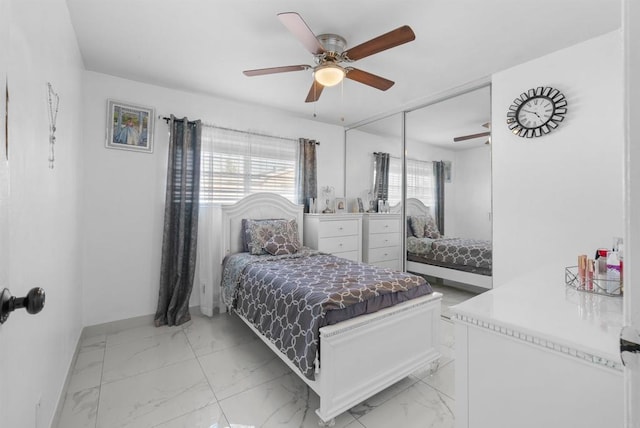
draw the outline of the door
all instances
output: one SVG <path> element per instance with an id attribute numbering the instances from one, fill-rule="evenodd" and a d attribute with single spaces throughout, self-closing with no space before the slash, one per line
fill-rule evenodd
<path id="1" fill-rule="evenodd" d="M 626 133 L 625 138 L 625 231 L 624 300 L 624 324 L 622 339 L 629 340 L 626 344 L 631 351 L 622 352 L 622 357 L 625 364 L 625 427 L 630 428 L 640 428 L 640 352 L 634 352 L 635 345 L 640 346 L 640 221 L 640 152 L 640 94 L 640 3 L 636 0 L 623 0 L 623 19 L 625 78 L 625 93 L 626 97 L 625 114 Z"/>
<path id="2" fill-rule="evenodd" d="M 8 280 L 9 276 L 9 224 L 8 220 L 9 210 L 9 167 L 6 149 L 6 137 L 7 133 L 6 126 L 6 81 L 8 65 L 9 39 L 8 0 L 0 0 L 0 292 L 4 287 L 9 288 Z M 6 350 L 0 348 L 0 385 L 6 385 L 5 372 L 5 358 Z M 6 415 L 5 401 L 6 388 L 0 388 L 0 415 Z M 0 343 L 6 347 L 6 340 L 3 340 L 3 328 L 0 324 Z"/>

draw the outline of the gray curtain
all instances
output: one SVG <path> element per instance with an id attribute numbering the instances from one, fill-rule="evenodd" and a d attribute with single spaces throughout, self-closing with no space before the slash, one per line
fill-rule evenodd
<path id="1" fill-rule="evenodd" d="M 160 283 L 158 304 L 155 319 L 155 325 L 179 325 L 190 320 L 189 301 L 195 273 L 199 203 L 201 140 L 201 121 L 190 122 L 185 118 L 177 120 L 172 114 L 169 121 L 170 138 L 164 221 Z"/>
<path id="2" fill-rule="evenodd" d="M 444 215 L 445 205 L 445 172 L 444 161 L 433 161 L 434 185 L 434 190 L 435 208 L 434 217 L 439 230 L 440 234 L 444 235 L 445 233 Z"/>
<path id="3" fill-rule="evenodd" d="M 389 153 L 374 152 L 374 184 L 373 195 L 376 200 L 382 200 L 387 201 L 389 192 L 389 171 L 390 157 Z M 378 209 L 377 203 L 372 206 L 374 211 Z"/>
<path id="4" fill-rule="evenodd" d="M 299 154 L 298 169 L 296 177 L 296 191 L 298 200 L 297 204 L 304 204 L 304 212 L 309 213 L 309 198 L 317 199 L 317 168 L 316 151 L 317 141 L 301 138 L 299 140 Z"/>

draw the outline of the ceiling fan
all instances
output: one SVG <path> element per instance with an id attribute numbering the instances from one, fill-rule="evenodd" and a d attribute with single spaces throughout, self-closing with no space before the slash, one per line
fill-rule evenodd
<path id="1" fill-rule="evenodd" d="M 334 86 L 342 81 L 344 77 L 384 91 L 395 85 L 393 81 L 353 67 L 340 65 L 344 63 L 349 63 L 414 40 L 416 36 L 409 26 L 405 25 L 354 47 L 346 50 L 346 39 L 336 34 L 324 34 L 316 36 L 298 13 L 293 12 L 279 13 L 278 17 L 282 23 L 303 45 L 314 57 L 315 67 L 306 64 L 247 70 L 242 72 L 247 76 L 254 76 L 312 69 L 314 73 L 314 80 L 307 96 L 305 102 L 314 102 L 318 100 L 324 87 Z"/>
<path id="2" fill-rule="evenodd" d="M 480 133 L 472 134 L 456 137 L 452 140 L 455 142 L 459 142 L 478 138 L 486 137 L 490 137 L 491 133 L 490 131 L 486 131 Z M 492 123 L 488 122 L 481 125 L 486 128 L 490 128 L 491 124 Z M 485 144 L 490 144 L 490 138 L 486 140 Z"/>

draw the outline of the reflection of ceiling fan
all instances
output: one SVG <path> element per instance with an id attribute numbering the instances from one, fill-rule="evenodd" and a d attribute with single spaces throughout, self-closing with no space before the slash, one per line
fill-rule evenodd
<path id="1" fill-rule="evenodd" d="M 490 131 L 486 131 L 480 133 L 472 134 L 456 137 L 452 140 L 455 142 L 459 142 L 478 138 L 486 137 L 490 137 L 491 133 Z M 491 124 L 492 123 L 488 122 L 481 125 L 486 128 L 490 128 Z M 490 144 L 490 138 L 486 140 L 485 144 Z"/>
<path id="2" fill-rule="evenodd" d="M 345 51 L 346 41 L 342 36 L 334 34 L 324 34 L 317 36 L 312 32 L 300 15 L 294 12 L 277 14 L 280 20 L 314 57 L 315 66 L 304 65 L 306 64 L 249 70 L 242 72 L 247 76 L 254 76 L 277 73 L 314 69 L 314 80 L 305 102 L 314 102 L 318 100 L 325 86 L 333 86 L 341 82 L 344 77 L 384 91 L 392 87 L 395 82 L 353 67 L 342 67 L 341 63 L 349 63 L 414 40 L 415 35 L 410 27 L 405 25 Z"/>

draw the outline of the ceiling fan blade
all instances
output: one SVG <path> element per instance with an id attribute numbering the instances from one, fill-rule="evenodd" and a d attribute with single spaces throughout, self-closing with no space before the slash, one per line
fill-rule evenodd
<path id="1" fill-rule="evenodd" d="M 415 35 L 413 31 L 409 26 L 405 25 L 354 47 L 347 50 L 344 54 L 349 60 L 355 61 L 380 52 L 403 44 L 415 40 Z"/>
<path id="2" fill-rule="evenodd" d="M 491 135 L 491 132 L 481 132 L 483 133 L 472 134 L 464 136 L 456 137 L 452 140 L 455 142 L 459 142 L 472 139 L 489 136 Z"/>
<path id="3" fill-rule="evenodd" d="M 307 103 L 312 102 L 316 102 L 319 98 L 324 88 L 325 87 L 317 82 L 318 81 L 313 80 L 313 82 L 306 99 L 305 102 Z"/>
<path id="4" fill-rule="evenodd" d="M 277 15 L 282 23 L 303 45 L 308 51 L 315 55 L 321 54 L 325 52 L 324 48 L 317 38 L 299 14 L 294 12 L 287 12 L 285 13 L 280 13 Z"/>
<path id="5" fill-rule="evenodd" d="M 347 73 L 345 77 L 358 82 L 375 88 L 380 90 L 385 91 L 394 85 L 394 82 L 390 80 L 384 78 L 364 71 L 356 68 L 349 67 L 346 69 Z"/>
<path id="6" fill-rule="evenodd" d="M 296 71 L 300 71 L 310 69 L 311 67 L 307 65 L 295 65 L 291 66 L 285 66 L 268 68 L 249 70 L 242 71 L 247 76 L 255 76 L 278 73 Z"/>

